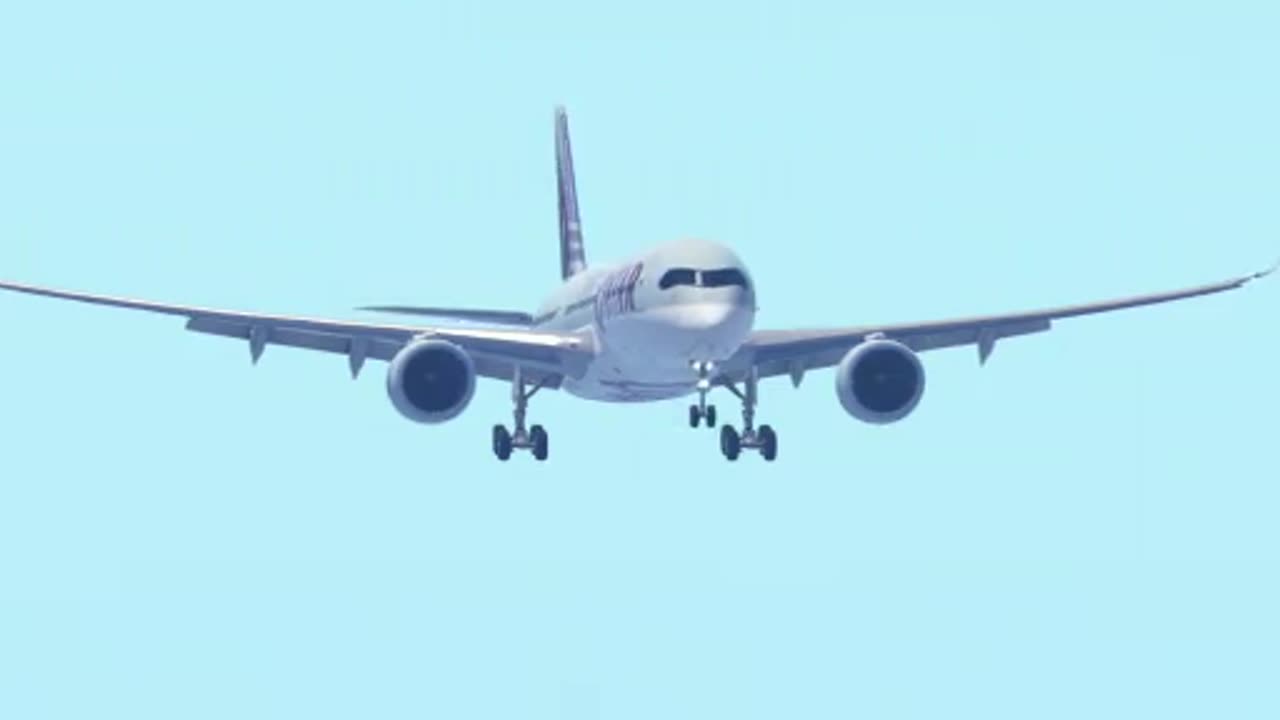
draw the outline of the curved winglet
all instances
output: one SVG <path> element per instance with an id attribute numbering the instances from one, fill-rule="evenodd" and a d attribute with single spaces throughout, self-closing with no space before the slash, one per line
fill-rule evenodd
<path id="1" fill-rule="evenodd" d="M 1280 259 L 1276 259 L 1278 260 L 1269 267 L 1262 271 L 1255 273 L 1248 278 L 1249 280 L 1260 279 L 1270 275 L 1280 269 Z"/>

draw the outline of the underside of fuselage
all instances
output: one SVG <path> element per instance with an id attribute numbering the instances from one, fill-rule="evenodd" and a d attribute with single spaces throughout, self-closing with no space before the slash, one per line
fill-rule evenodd
<path id="1" fill-rule="evenodd" d="M 659 401 L 677 398 L 693 394 L 696 390 L 696 377 L 693 382 L 683 379 L 668 382 L 639 380 L 608 377 L 603 373 L 574 380 L 567 380 L 560 386 L 563 390 L 579 398 L 614 403 L 635 403 Z"/>

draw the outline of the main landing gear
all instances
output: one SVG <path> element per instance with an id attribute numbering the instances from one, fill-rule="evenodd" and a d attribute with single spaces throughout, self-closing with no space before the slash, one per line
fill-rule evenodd
<path id="1" fill-rule="evenodd" d="M 743 401 L 743 428 L 740 432 L 730 425 L 722 426 L 720 436 L 720 446 L 722 454 L 730 461 L 737 460 L 743 449 L 758 449 L 762 457 L 767 461 L 775 460 L 777 452 L 777 436 L 771 426 L 765 424 L 755 428 L 754 423 L 754 416 L 757 397 L 758 371 L 753 367 L 744 382 L 744 388 L 741 392 L 734 384 L 726 384 L 727 388 Z"/>
<path id="2" fill-rule="evenodd" d="M 707 404 L 707 395 L 711 387 L 710 376 L 713 365 L 708 362 L 696 362 L 692 365 L 698 373 L 697 389 L 699 397 L 698 404 L 689 406 L 689 424 L 691 428 L 697 428 L 704 421 L 707 428 L 714 428 L 716 424 L 716 406 Z"/>
<path id="3" fill-rule="evenodd" d="M 522 372 L 518 366 L 514 371 L 512 382 L 512 397 L 514 404 L 514 430 L 510 431 L 504 426 L 500 424 L 494 426 L 492 436 L 493 452 L 500 461 L 508 461 L 514 449 L 529 449 L 537 461 L 545 461 L 548 455 L 548 434 L 542 426 L 535 424 L 526 429 L 525 423 L 528 400 L 543 386 L 544 380 L 535 383 L 532 388 L 526 391 Z"/>

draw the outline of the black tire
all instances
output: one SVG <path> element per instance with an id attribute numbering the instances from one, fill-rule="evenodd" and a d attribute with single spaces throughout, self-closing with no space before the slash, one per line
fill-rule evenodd
<path id="1" fill-rule="evenodd" d="M 701 419 L 701 414 L 697 405 L 691 405 L 689 408 L 689 424 L 691 428 L 696 428 L 699 426 Z"/>
<path id="2" fill-rule="evenodd" d="M 707 405 L 704 416 L 706 427 L 711 428 L 716 428 L 716 407 L 713 405 Z"/>
<path id="3" fill-rule="evenodd" d="M 741 439 L 736 429 L 729 425 L 726 425 L 721 428 L 720 439 L 720 445 L 722 453 L 726 459 L 733 461 L 737 460 L 741 451 Z"/>
<path id="4" fill-rule="evenodd" d="M 530 438 L 532 445 L 532 452 L 535 459 L 542 462 L 548 458 L 548 435 L 544 428 L 540 425 L 533 425 L 530 429 Z"/>
<path id="5" fill-rule="evenodd" d="M 760 426 L 758 433 L 759 439 L 761 444 L 760 449 L 762 457 L 767 461 L 771 462 L 775 460 L 777 453 L 777 437 L 775 432 L 768 424 Z"/>
<path id="6" fill-rule="evenodd" d="M 501 461 L 506 461 L 510 458 L 512 451 L 512 439 L 510 434 L 503 425 L 494 425 L 492 435 L 492 445 L 495 456 Z"/>

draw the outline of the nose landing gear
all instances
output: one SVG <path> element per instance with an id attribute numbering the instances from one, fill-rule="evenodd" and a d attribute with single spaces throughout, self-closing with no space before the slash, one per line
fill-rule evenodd
<path id="1" fill-rule="evenodd" d="M 541 380 L 526 392 L 522 371 L 517 367 L 514 372 L 512 383 L 512 396 L 514 404 L 514 429 L 510 432 L 504 425 L 494 425 L 492 433 L 492 448 L 495 455 L 500 461 L 508 461 L 514 449 L 529 449 L 537 461 L 544 461 L 548 456 L 548 435 L 543 426 L 536 424 L 526 428 L 525 422 L 528 400 L 542 387 L 545 380 Z"/>
<path id="2" fill-rule="evenodd" d="M 704 421 L 707 428 L 716 428 L 717 420 L 716 406 L 706 404 L 704 399 L 698 404 L 689 406 L 689 423 L 691 428 L 697 428 Z"/>
<path id="3" fill-rule="evenodd" d="M 698 374 L 697 391 L 699 396 L 698 403 L 689 407 L 689 424 L 691 428 L 697 428 L 704 421 L 707 428 L 714 428 L 717 422 L 716 407 L 707 403 L 707 396 L 711 387 L 710 375 L 714 365 L 709 362 L 694 362 L 693 366 Z"/>

